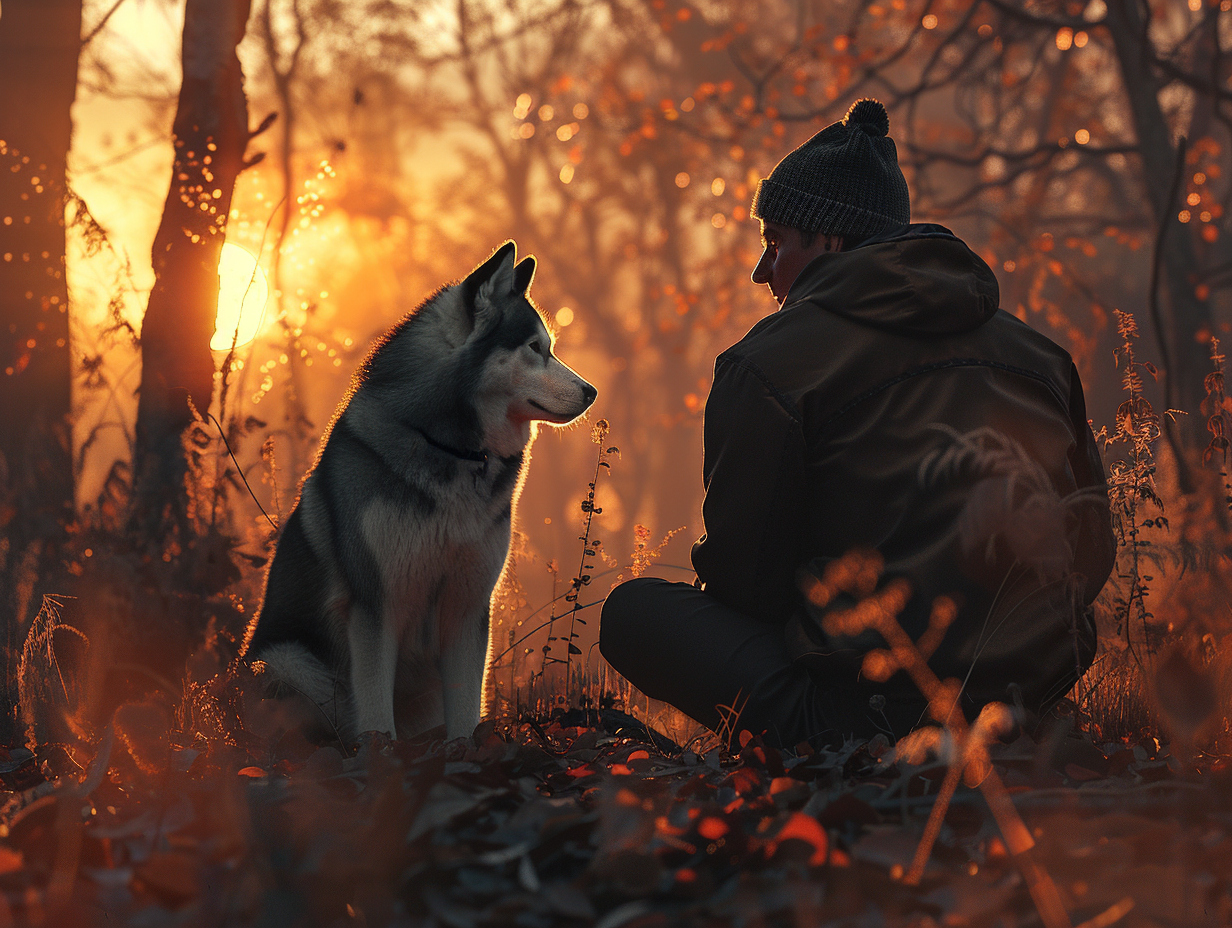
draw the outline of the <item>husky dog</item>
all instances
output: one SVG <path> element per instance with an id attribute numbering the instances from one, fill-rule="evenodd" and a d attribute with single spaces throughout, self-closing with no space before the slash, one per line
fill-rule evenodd
<path id="1" fill-rule="evenodd" d="M 539 421 L 561 426 L 585 413 L 598 392 L 552 354 L 552 338 L 527 293 L 536 266 L 532 256 L 516 264 L 516 247 L 510 240 L 461 282 L 445 287 L 383 336 L 368 355 L 337 411 L 280 537 L 268 572 L 262 605 L 248 628 L 243 654 L 264 663 L 278 695 L 302 694 L 316 704 L 320 731 L 351 741 L 371 730 L 406 739 L 444 722 L 448 739 L 470 735 L 480 719 L 489 641 L 489 601 L 508 556 L 513 508 L 524 472 L 525 453 Z"/>

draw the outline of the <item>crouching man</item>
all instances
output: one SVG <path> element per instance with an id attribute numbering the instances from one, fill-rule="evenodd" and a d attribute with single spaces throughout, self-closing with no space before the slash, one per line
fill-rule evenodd
<path id="1" fill-rule="evenodd" d="M 758 186 L 752 214 L 761 220 L 764 249 L 751 280 L 768 286 L 779 307 L 718 358 L 704 420 L 704 534 L 692 549 L 696 585 L 638 578 L 613 589 L 602 611 L 600 646 L 604 657 L 637 687 L 715 729 L 732 708 L 740 713 L 736 724 L 787 748 L 806 740 L 821 745 L 885 731 L 901 736 L 927 718 L 925 699 L 902 670 L 881 683 L 860 674 L 864 654 L 886 644 L 876 632 L 840 635 L 826 616 L 854 604 L 851 595 L 813 603 L 801 591 L 817 588 L 828 567 L 853 549 L 876 551 L 882 562 L 881 584 L 901 579 L 911 594 L 897 619 L 914 641 L 926 632 L 935 605 L 957 609 L 929 663 L 939 677 L 964 681 L 960 704 L 969 719 L 988 701 L 1019 703 L 1029 716 L 1050 710 L 1092 662 L 1097 637 L 1090 606 L 1111 571 L 1115 552 L 1103 469 L 1088 422 L 1079 376 L 1067 352 L 999 307 L 999 285 L 987 264 L 944 227 L 910 223 L 909 197 L 883 105 L 862 99 L 846 115 L 785 157 Z"/>

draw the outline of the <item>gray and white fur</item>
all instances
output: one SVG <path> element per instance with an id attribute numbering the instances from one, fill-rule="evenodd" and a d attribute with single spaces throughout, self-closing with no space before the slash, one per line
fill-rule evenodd
<path id="1" fill-rule="evenodd" d="M 489 602 L 508 557 L 512 516 L 536 422 L 564 425 L 586 412 L 597 391 L 553 355 L 551 334 L 526 294 L 536 267 L 532 256 L 517 264 L 515 243 L 507 242 L 462 281 L 442 289 L 383 336 L 364 361 L 324 437 L 318 456 L 282 529 L 268 572 L 262 606 L 248 627 L 243 656 L 263 663 L 276 691 L 304 695 L 315 705 L 319 732 L 351 742 L 370 731 L 407 739 L 444 723 L 448 739 L 469 735 L 480 720 L 489 642 Z"/>

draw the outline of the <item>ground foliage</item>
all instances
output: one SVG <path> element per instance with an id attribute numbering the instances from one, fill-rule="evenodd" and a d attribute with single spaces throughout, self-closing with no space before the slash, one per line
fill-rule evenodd
<path id="1" fill-rule="evenodd" d="M 506 715 L 483 723 L 471 738 L 445 744 L 439 730 L 410 743 L 369 736 L 361 745 L 310 746 L 290 705 L 260 698 L 263 681 L 235 657 L 236 604 L 219 598 L 206 641 L 187 662 L 181 687 L 174 674 L 125 676 L 123 654 L 149 642 L 149 630 L 117 638 L 118 618 L 81 629 L 61 621 L 58 602 L 47 601 L 29 638 L 22 671 L 27 747 L 0 751 L 0 928 L 7 925 L 262 926 L 777 926 L 1192 926 L 1232 924 L 1232 784 L 1217 737 L 1226 727 L 1217 663 L 1174 642 L 1140 668 L 1134 687 L 1098 663 L 1099 681 L 1077 688 L 1064 711 L 1027 733 L 1001 705 L 967 725 L 953 719 L 954 688 L 932 676 L 925 662 L 944 634 L 950 612 L 934 610 L 935 628 L 913 643 L 897 623 L 893 581 L 876 590 L 881 561 L 869 551 L 840 559 L 808 594 L 821 607 L 840 589 L 861 596 L 860 605 L 830 619 L 877 629 L 888 645 L 866 656 L 866 676 L 907 671 L 949 729 L 925 728 L 896 743 L 882 737 L 832 750 L 778 750 L 740 727 L 736 706 L 721 730 L 677 744 L 618 707 L 623 701 L 579 665 L 571 677 L 578 598 L 601 554 L 588 526 L 566 608 L 528 632 L 566 643 L 563 678 L 567 711 L 505 697 Z M 1131 443 L 1130 462 L 1111 471 L 1114 508 L 1125 528 L 1111 610 L 1122 624 L 1103 643 L 1151 624 L 1141 566 L 1153 550 L 1131 533 L 1146 525 L 1139 504 L 1155 498 L 1152 413 L 1134 382 L 1112 443 Z M 138 600 L 87 582 L 80 591 L 81 615 L 129 615 Z M 1093 709 L 1091 696 L 1109 689 L 1149 700 L 1152 724 Z M 595 489 L 609 449 L 605 421 L 592 437 L 601 449 L 582 512 L 595 515 Z M 141 589 L 118 559 L 100 572 L 121 589 Z M 641 529 L 632 574 L 658 556 Z M 71 647 L 80 640 L 92 662 L 80 667 Z M 1012 513 L 995 518 L 997 533 L 1018 524 Z M 117 691 L 90 680 L 98 678 L 126 677 Z M 1171 731 L 1170 748 L 1144 731 Z M 962 455 L 991 449 L 959 444 Z"/>
<path id="2" fill-rule="evenodd" d="M 367 741 L 353 754 L 332 746 L 315 749 L 280 732 L 276 713 L 229 739 L 209 740 L 177 732 L 166 707 L 147 703 L 122 706 L 80 770 L 63 748 L 12 749 L 0 767 L 7 794 L 0 832 L 0 925 L 347 925 L 534 926 L 801 925 L 1040 925 L 1021 861 L 1010 856 L 978 789 L 959 787 L 919 885 L 903 881 L 946 769 L 943 757 L 909 765 L 881 738 L 831 751 L 778 751 L 747 733 L 702 754 L 670 744 L 622 712 L 573 710 L 548 721 L 485 721 L 470 740 Z M 1154 740 L 1097 746 L 1062 719 L 1037 740 L 1024 736 L 992 747 L 993 767 L 1036 840 L 1030 854 L 1055 883 L 1071 924 L 1088 926 L 1226 925 L 1232 921 L 1232 782 L 1217 766 L 1199 773 Z"/>

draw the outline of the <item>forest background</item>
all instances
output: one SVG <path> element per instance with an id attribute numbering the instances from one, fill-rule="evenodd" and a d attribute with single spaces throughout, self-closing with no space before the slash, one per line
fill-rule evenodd
<path id="1" fill-rule="evenodd" d="M 588 428 L 540 431 L 519 508 L 515 569 L 498 602 L 494 634 L 510 644 L 495 680 L 509 704 L 567 692 L 533 685 L 576 663 L 603 680 L 591 608 L 576 639 L 539 625 L 559 613 L 581 551 L 580 603 L 591 603 L 656 553 L 663 576 L 688 579 L 688 545 L 700 530 L 700 424 L 714 357 L 775 306 L 747 278 L 761 247 L 748 208 L 754 186 L 782 156 L 866 95 L 883 100 L 913 196 L 913 219 L 949 225 L 998 272 L 1002 304 L 1074 354 L 1096 430 L 1106 425 L 1123 556 L 1100 608 L 1107 648 L 1085 699 L 1105 698 L 1105 718 L 1151 716 L 1152 653 L 1184 653 L 1183 675 L 1210 667 L 1205 683 L 1225 690 L 1228 623 L 1225 405 L 1216 338 L 1230 330 L 1232 263 L 1227 231 L 1232 2 L 1221 0 L 1106 3 L 1101 0 L 809 0 L 743 3 L 612 0 L 400 2 L 396 0 L 186 0 L 6 0 L 0 10 L 0 305 L 2 578 L 9 744 L 16 740 L 17 669 L 41 633 L 70 667 L 76 635 L 48 631 L 44 596 L 58 594 L 64 622 L 82 631 L 108 674 L 174 686 L 186 656 L 217 631 L 235 638 L 259 601 L 261 569 L 322 431 L 372 340 L 446 281 L 460 277 L 508 237 L 541 262 L 532 293 L 557 332 L 557 353 L 600 389 L 591 419 L 610 423 L 602 473 Z M 215 274 L 224 240 L 258 258 L 260 273 L 239 267 L 239 294 L 269 285 L 251 334 L 215 322 Z M 87 672 L 59 687 L 70 704 L 104 685 Z"/>

